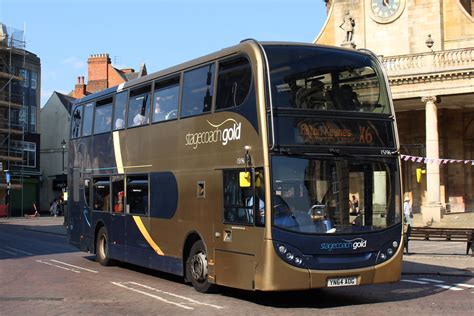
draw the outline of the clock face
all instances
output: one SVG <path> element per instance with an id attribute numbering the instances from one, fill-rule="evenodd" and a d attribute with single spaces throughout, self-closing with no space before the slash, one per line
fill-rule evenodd
<path id="1" fill-rule="evenodd" d="M 389 18 L 396 14 L 400 8 L 401 6 L 401 0 L 371 0 L 371 7 L 374 14 L 376 16 L 380 18 Z"/>
<path id="2" fill-rule="evenodd" d="M 395 21 L 399 17 L 400 17 L 404 10 L 406 2 L 406 0 L 366 0 L 370 7 L 369 14 L 372 19 L 378 23 L 383 23 L 381 24 L 389 23 Z"/>

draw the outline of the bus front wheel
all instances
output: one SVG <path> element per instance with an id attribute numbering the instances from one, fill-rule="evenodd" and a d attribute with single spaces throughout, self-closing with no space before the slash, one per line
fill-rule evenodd
<path id="1" fill-rule="evenodd" d="M 98 232 L 97 234 L 96 241 L 96 259 L 100 264 L 104 266 L 108 266 L 112 264 L 112 261 L 109 256 L 109 250 L 108 235 L 107 230 L 105 227 L 101 227 Z"/>
<path id="2" fill-rule="evenodd" d="M 209 293 L 213 292 L 217 289 L 217 285 L 213 284 L 208 281 L 208 263 L 206 251 L 203 243 L 200 239 L 193 244 L 191 248 L 189 256 L 186 262 L 186 269 L 187 279 L 190 280 L 194 288 L 198 291 L 204 293 Z"/>

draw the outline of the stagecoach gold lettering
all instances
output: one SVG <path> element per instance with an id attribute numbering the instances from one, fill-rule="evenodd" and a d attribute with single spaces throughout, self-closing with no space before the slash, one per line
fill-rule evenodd
<path id="1" fill-rule="evenodd" d="M 241 127 L 242 123 L 238 122 L 233 119 L 228 119 L 217 125 L 210 123 L 212 122 L 207 121 L 210 126 L 215 129 L 211 130 L 193 133 L 189 133 L 185 136 L 186 146 L 190 146 L 194 149 L 198 148 L 199 145 L 203 144 L 207 144 L 220 142 L 223 146 L 227 145 L 231 141 L 240 140 L 241 131 Z M 227 123 L 229 123 L 227 128 L 222 128 L 222 124 L 223 125 Z"/>

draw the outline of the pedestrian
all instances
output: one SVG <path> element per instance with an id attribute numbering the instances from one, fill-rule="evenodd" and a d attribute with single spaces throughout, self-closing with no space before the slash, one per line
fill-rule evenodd
<path id="1" fill-rule="evenodd" d="M 54 198 L 50 205 L 50 215 L 56 217 L 57 217 L 57 211 L 58 203 L 56 198 Z"/>
<path id="2" fill-rule="evenodd" d="M 404 200 L 403 208 L 404 212 L 404 222 L 406 226 L 406 230 L 404 238 L 406 252 L 408 253 L 408 241 L 410 237 L 413 223 L 413 219 L 412 208 L 410 203 L 410 199 L 407 195 Z"/>

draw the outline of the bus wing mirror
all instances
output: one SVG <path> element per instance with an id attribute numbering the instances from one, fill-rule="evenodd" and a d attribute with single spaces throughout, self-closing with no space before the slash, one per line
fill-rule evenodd
<path id="1" fill-rule="evenodd" d="M 251 186 L 251 173 L 247 171 L 248 172 L 240 172 L 239 175 L 239 186 L 242 188 L 247 188 Z"/>

